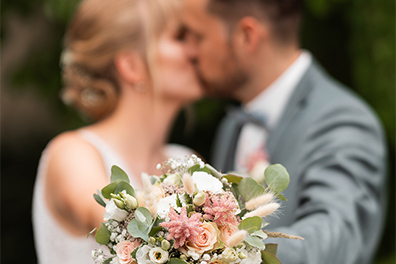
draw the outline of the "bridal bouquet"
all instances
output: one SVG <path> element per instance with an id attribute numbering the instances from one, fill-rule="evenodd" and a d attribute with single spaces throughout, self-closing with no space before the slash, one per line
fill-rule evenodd
<path id="1" fill-rule="evenodd" d="M 114 264 L 137 264 L 159 263 L 178 264 L 195 263 L 199 264 L 252 263 L 280 263 L 276 256 L 276 244 L 265 244 L 264 240 L 268 237 L 280 237 L 299 238 L 283 234 L 266 232 L 261 229 L 267 224 L 263 219 L 277 210 L 280 206 L 276 199 L 285 199 L 281 193 L 289 185 L 289 176 L 284 167 L 278 164 L 269 166 L 265 171 L 265 187 L 252 179 L 229 174 L 223 175 L 208 164 L 203 163 L 197 156 L 193 155 L 182 160 L 170 159 L 156 167 L 165 174 L 158 176 L 152 176 L 142 173 L 143 190 L 134 190 L 125 172 L 117 166 L 112 167 L 111 183 L 94 195 L 95 201 L 106 207 L 105 220 L 95 234 L 96 241 L 110 250 L 106 253 L 99 248 L 91 252 L 95 263 Z"/>

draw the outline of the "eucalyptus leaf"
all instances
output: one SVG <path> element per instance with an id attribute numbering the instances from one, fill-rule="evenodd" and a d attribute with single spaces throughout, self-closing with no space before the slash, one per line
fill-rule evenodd
<path id="1" fill-rule="evenodd" d="M 132 186 L 128 183 L 124 181 L 120 181 L 116 186 L 114 193 L 117 194 L 125 190 L 127 194 L 131 195 L 131 196 L 135 197 L 135 192 Z"/>
<path id="2" fill-rule="evenodd" d="M 277 254 L 277 252 L 278 244 L 272 243 L 267 243 L 266 246 L 265 251 L 266 251 L 276 256 Z"/>
<path id="3" fill-rule="evenodd" d="M 264 239 L 268 238 L 268 235 L 261 230 L 257 230 L 255 231 L 251 234 L 262 239 Z"/>
<path id="4" fill-rule="evenodd" d="M 139 237 L 146 241 L 147 242 L 149 242 L 149 235 L 150 230 L 149 226 L 146 226 L 144 225 L 135 218 L 128 224 L 127 228 L 128 232 L 134 237 Z"/>
<path id="5" fill-rule="evenodd" d="M 241 221 L 242 222 L 238 225 L 238 229 L 241 230 L 245 230 L 249 232 L 247 233 L 252 233 L 256 231 L 261 229 L 262 224 L 262 220 L 260 217 L 256 216 L 253 216 L 255 217 L 249 217 Z"/>
<path id="6" fill-rule="evenodd" d="M 103 206 L 104 207 L 106 207 L 106 202 L 102 200 L 102 198 L 97 194 L 93 194 L 93 196 L 96 202 Z"/>
<path id="7" fill-rule="evenodd" d="M 238 186 L 238 189 L 243 198 L 247 201 L 249 201 L 251 199 L 261 195 L 265 193 L 265 188 L 254 180 L 250 178 L 245 178 L 241 180 Z"/>
<path id="8" fill-rule="evenodd" d="M 125 171 L 124 171 L 119 167 L 115 165 L 113 165 L 111 169 L 111 182 L 114 182 L 118 180 L 123 181 L 129 183 L 130 183 L 129 178 Z"/>
<path id="9" fill-rule="evenodd" d="M 169 264 L 188 264 L 188 263 L 182 260 L 174 258 L 171 258 L 168 263 Z"/>
<path id="10" fill-rule="evenodd" d="M 109 194 L 114 193 L 115 190 L 117 185 L 121 182 L 120 180 L 116 180 L 116 181 L 111 183 L 104 187 L 101 191 L 102 195 L 107 199 L 111 199 L 111 195 Z"/>
<path id="11" fill-rule="evenodd" d="M 281 264 L 280 260 L 273 254 L 269 252 L 264 250 L 265 251 L 261 251 L 262 259 L 266 264 Z"/>
<path id="12" fill-rule="evenodd" d="M 228 179 L 226 180 L 230 183 L 235 183 L 239 184 L 240 182 L 243 178 L 243 177 L 235 175 L 229 174 L 225 175 L 222 178 Z"/>
<path id="13" fill-rule="evenodd" d="M 135 218 L 139 221 L 145 223 L 146 221 L 146 217 L 143 215 L 144 214 L 138 211 L 136 211 L 134 215 L 135 215 Z"/>
<path id="14" fill-rule="evenodd" d="M 144 222 L 147 226 L 150 226 L 152 224 L 153 220 L 150 212 L 147 208 L 143 207 L 140 207 L 136 209 L 135 214 L 138 213 L 138 214 L 141 213 L 145 219 Z M 142 220 L 141 222 L 143 222 Z"/>
<path id="15" fill-rule="evenodd" d="M 259 238 L 251 235 L 249 234 L 248 234 L 245 239 L 244 241 L 254 247 L 260 248 L 264 248 L 265 247 L 265 243 Z"/>
<path id="16" fill-rule="evenodd" d="M 102 245 L 107 245 L 110 241 L 111 232 L 110 232 L 104 224 L 105 223 L 101 223 L 101 225 L 97 232 L 96 231 L 95 238 L 96 242 Z"/>
<path id="17" fill-rule="evenodd" d="M 290 178 L 288 173 L 286 169 L 280 164 L 275 164 L 268 167 L 267 167 L 264 173 L 265 177 L 265 181 L 267 185 L 272 191 L 277 192 L 281 192 L 285 190 L 288 186 L 290 181 Z"/>

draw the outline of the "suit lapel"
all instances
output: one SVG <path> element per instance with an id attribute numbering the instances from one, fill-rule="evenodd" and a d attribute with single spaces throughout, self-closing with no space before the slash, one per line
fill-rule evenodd
<path id="1" fill-rule="evenodd" d="M 288 132 L 287 128 L 290 122 L 296 114 L 300 111 L 309 92 L 313 87 L 314 79 L 319 67 L 314 60 L 308 69 L 295 89 L 281 117 L 276 126 L 269 134 L 266 145 L 266 149 L 268 153 L 270 158 L 272 158 L 278 146 L 279 141 L 281 138 L 283 133 Z"/>

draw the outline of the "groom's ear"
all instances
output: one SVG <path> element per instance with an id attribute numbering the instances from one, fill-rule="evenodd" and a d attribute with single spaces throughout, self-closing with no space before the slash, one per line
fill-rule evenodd
<path id="1" fill-rule="evenodd" d="M 234 42 L 237 47 L 244 53 L 251 54 L 249 55 L 254 55 L 259 48 L 264 39 L 268 38 L 269 31 L 268 27 L 260 21 L 253 17 L 248 16 L 241 19 L 238 23 L 235 29 L 234 34 Z"/>
<path id="2" fill-rule="evenodd" d="M 122 51 L 115 55 L 114 63 L 118 73 L 120 77 L 123 81 L 133 85 L 140 81 L 144 77 L 146 68 L 142 58 L 138 53 L 130 51 Z"/>

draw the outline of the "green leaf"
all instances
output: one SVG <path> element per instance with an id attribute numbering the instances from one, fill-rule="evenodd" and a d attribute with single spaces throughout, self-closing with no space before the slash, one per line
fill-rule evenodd
<path id="1" fill-rule="evenodd" d="M 205 166 L 202 168 L 201 169 L 199 164 L 197 164 L 193 166 L 188 169 L 188 173 L 192 174 L 191 175 L 195 172 L 197 171 L 201 171 L 205 172 L 209 174 L 211 174 L 211 171 Z"/>
<path id="2" fill-rule="evenodd" d="M 107 199 L 111 199 L 110 193 L 114 193 L 115 189 L 118 184 L 119 183 L 122 181 L 118 180 L 116 181 L 111 183 L 104 187 L 101 191 L 103 196 Z"/>
<path id="3" fill-rule="evenodd" d="M 230 183 L 235 183 L 239 184 L 240 182 L 243 178 L 243 177 L 235 175 L 229 174 L 225 175 L 222 178 L 228 179 L 226 180 Z"/>
<path id="4" fill-rule="evenodd" d="M 158 232 L 162 230 L 162 227 L 158 226 L 154 227 L 152 227 L 149 233 L 150 238 L 151 236 L 155 236 Z"/>
<path id="5" fill-rule="evenodd" d="M 254 180 L 250 178 L 245 178 L 241 180 L 238 186 L 238 189 L 243 198 L 245 198 L 246 201 L 249 201 L 251 199 L 261 195 L 265 193 L 265 188 Z"/>
<path id="6" fill-rule="evenodd" d="M 182 260 L 174 258 L 171 258 L 168 263 L 169 264 L 188 264 L 188 263 Z"/>
<path id="7" fill-rule="evenodd" d="M 150 228 L 141 222 L 139 222 L 135 217 L 128 225 L 127 229 L 130 234 L 134 237 L 139 237 L 146 241 L 147 242 L 149 242 L 149 236 Z"/>
<path id="8" fill-rule="evenodd" d="M 287 201 L 287 199 L 280 193 L 275 192 L 275 196 L 279 199 L 285 201 Z"/>
<path id="9" fill-rule="evenodd" d="M 269 252 L 264 250 L 265 251 L 261 251 L 262 259 L 265 263 L 266 264 L 281 264 L 281 263 L 277 257 L 273 254 Z"/>
<path id="10" fill-rule="evenodd" d="M 126 193 L 134 197 L 135 197 L 135 192 L 132 186 L 128 183 L 124 181 L 120 181 L 116 186 L 115 190 L 114 191 L 115 194 L 119 194 L 118 193 L 123 191 L 124 189 L 126 192 Z"/>
<path id="11" fill-rule="evenodd" d="M 97 203 L 98 203 L 104 207 L 106 207 L 106 202 L 104 201 L 103 200 L 98 194 L 93 194 L 93 196 Z"/>
<path id="12" fill-rule="evenodd" d="M 241 221 L 242 222 L 238 225 L 238 229 L 241 230 L 245 230 L 249 232 L 247 233 L 252 233 L 256 231 L 261 229 L 262 224 L 262 220 L 260 217 L 256 216 L 253 216 L 255 217 L 249 217 Z"/>
<path id="13" fill-rule="evenodd" d="M 114 182 L 118 180 L 123 181 L 129 183 L 130 183 L 129 178 L 125 171 L 124 171 L 119 167 L 115 165 L 113 165 L 111 169 L 111 182 Z"/>
<path id="14" fill-rule="evenodd" d="M 176 197 L 176 204 L 178 207 L 182 207 L 182 203 L 180 199 L 179 194 L 177 194 Z"/>
<path id="15" fill-rule="evenodd" d="M 102 263 L 105 264 L 110 264 L 110 262 L 111 262 L 113 258 L 109 258 L 107 259 Z"/>
<path id="16" fill-rule="evenodd" d="M 258 237 L 262 239 L 266 239 L 268 237 L 266 233 L 265 233 L 261 230 L 257 230 L 253 232 L 252 235 Z"/>
<path id="17" fill-rule="evenodd" d="M 222 173 L 221 173 L 211 166 L 212 165 L 207 164 L 206 163 L 205 167 L 208 168 L 208 169 L 213 176 L 219 179 L 223 176 Z"/>
<path id="18" fill-rule="evenodd" d="M 148 226 L 150 226 L 152 224 L 153 220 L 150 212 L 147 208 L 143 207 L 140 207 L 136 209 L 135 214 L 137 217 L 138 215 L 140 216 L 136 218 L 142 218 L 140 217 L 144 218 L 143 221 L 140 221 L 140 219 L 138 220 Z"/>
<path id="19" fill-rule="evenodd" d="M 251 234 L 247 235 L 244 241 L 254 247 L 260 248 L 264 248 L 265 246 L 265 244 L 260 238 L 250 235 Z"/>
<path id="20" fill-rule="evenodd" d="M 88 233 L 87 238 L 97 230 L 96 226 L 95 228 Z"/>
<path id="21" fill-rule="evenodd" d="M 275 164 L 268 167 L 267 167 L 264 173 L 265 177 L 265 181 L 268 186 L 272 191 L 277 192 L 281 192 L 285 190 L 288 186 L 290 181 L 290 178 L 288 173 L 286 169 L 280 164 Z"/>
<path id="22" fill-rule="evenodd" d="M 98 231 L 96 232 L 95 237 L 96 242 L 103 245 L 107 245 L 110 241 L 111 232 L 110 232 L 104 224 L 105 223 L 101 223 L 101 225 Z"/>
<path id="23" fill-rule="evenodd" d="M 277 252 L 278 244 L 271 243 L 267 243 L 266 246 L 265 251 L 266 251 L 276 256 L 277 254 Z"/>

